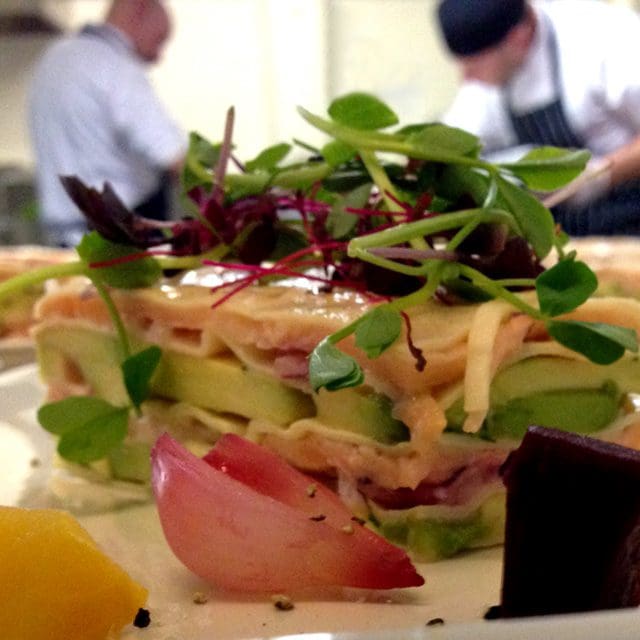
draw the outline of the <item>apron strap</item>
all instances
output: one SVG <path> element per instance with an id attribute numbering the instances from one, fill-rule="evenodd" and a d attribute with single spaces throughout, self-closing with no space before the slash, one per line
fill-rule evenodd
<path id="1" fill-rule="evenodd" d="M 603 198 L 583 208 L 575 208 L 562 204 L 552 210 L 555 219 L 569 236 L 602 235 L 640 235 L 640 181 L 632 181 L 614 189 Z M 563 103 L 558 48 L 555 30 L 549 18 L 545 15 L 548 34 L 546 45 L 552 65 L 553 81 L 555 99 L 548 104 L 527 113 L 517 114 L 513 110 L 508 88 L 503 91 L 503 103 L 517 137 L 519 144 L 548 145 L 567 148 L 586 148 L 585 143 L 573 129 L 566 116 Z"/>
<path id="2" fill-rule="evenodd" d="M 519 144 L 548 145 L 570 148 L 584 148 L 584 143 L 570 125 L 566 116 L 562 98 L 562 87 L 560 75 L 559 54 L 557 40 L 554 27 L 548 17 L 544 15 L 545 23 L 547 27 L 547 38 L 546 47 L 550 57 L 553 77 L 553 86 L 555 97 L 551 102 L 537 109 L 520 114 L 514 112 L 509 86 L 503 92 L 503 103 L 510 120 Z"/>

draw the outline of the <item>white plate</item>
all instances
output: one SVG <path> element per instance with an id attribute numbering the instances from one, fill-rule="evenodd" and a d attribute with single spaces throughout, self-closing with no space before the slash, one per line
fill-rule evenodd
<path id="1" fill-rule="evenodd" d="M 32 340 L 25 337 L 19 337 L 15 338 L 10 338 L 0 339 L 0 371 L 9 368 L 33 362 L 35 358 L 35 348 Z"/>
<path id="2" fill-rule="evenodd" d="M 498 603 L 501 566 L 501 549 L 471 553 L 453 560 L 418 567 L 427 582 L 423 588 L 382 593 L 353 590 L 339 590 L 295 601 L 293 611 L 279 611 L 268 598 L 231 596 L 217 593 L 188 572 L 172 555 L 165 542 L 152 504 L 147 503 L 89 513 L 85 501 L 61 503 L 51 490 L 53 444 L 49 436 L 38 427 L 34 413 L 44 394 L 32 364 L 0 374 L 0 466 L 4 480 L 0 485 L 0 504 L 27 506 L 65 506 L 73 511 L 104 551 L 150 590 L 148 605 L 153 622 L 145 630 L 129 629 L 125 635 L 126 640 L 229 640 L 305 634 L 315 634 L 311 640 L 353 640 L 357 637 L 405 640 L 428 638 L 443 640 L 530 639 L 546 637 L 562 640 L 589 638 L 638 638 L 640 613 L 634 610 L 523 621 L 483 622 L 482 617 L 488 607 Z M 433 618 L 442 618 L 446 624 L 434 628 L 425 624 Z M 194 602 L 195 594 L 206 594 L 207 602 L 200 604 Z"/>

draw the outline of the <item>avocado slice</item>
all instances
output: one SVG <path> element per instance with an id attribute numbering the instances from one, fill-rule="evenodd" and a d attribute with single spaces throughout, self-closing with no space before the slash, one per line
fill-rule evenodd
<path id="1" fill-rule="evenodd" d="M 410 433 L 408 427 L 402 422 L 392 416 L 392 402 L 387 396 L 377 393 L 370 389 L 364 387 L 360 388 L 331 391 L 322 390 L 313 396 L 317 412 L 317 418 L 320 423 L 337 429 L 360 434 L 383 444 L 395 444 L 410 440 Z"/>
<path id="2" fill-rule="evenodd" d="M 315 408 L 309 396 L 301 391 L 288 387 L 275 378 L 259 372 L 246 369 L 239 361 L 230 355 L 204 359 L 164 350 L 161 361 L 151 383 L 152 393 L 157 396 L 187 402 L 205 409 L 234 414 L 250 419 L 259 417 L 283 425 L 314 414 Z M 72 370 L 79 382 L 87 382 L 96 395 L 112 403 L 123 405 L 128 403 L 119 366 L 117 340 L 112 334 L 88 328 L 68 327 L 43 327 L 37 334 L 37 348 L 42 374 L 45 380 L 53 380 L 64 371 Z"/>
<path id="3" fill-rule="evenodd" d="M 280 425 L 287 425 L 293 421 L 313 414 L 314 408 L 310 397 L 301 391 L 284 385 L 276 378 L 245 367 L 234 356 L 225 356 L 203 359 L 166 350 L 150 386 L 156 395 L 186 402 L 202 408 L 224 413 L 232 413 L 248 418 L 261 418 Z"/>
<path id="4" fill-rule="evenodd" d="M 489 497 L 476 509 L 466 516 L 447 518 L 423 515 L 423 510 L 419 507 L 407 510 L 387 511 L 384 519 L 378 511 L 375 525 L 379 532 L 387 539 L 408 549 L 415 560 L 422 562 L 432 562 L 451 557 L 465 550 L 502 543 L 505 518 L 505 504 L 504 491 L 499 491 Z"/>
<path id="5" fill-rule="evenodd" d="M 137 442 L 131 442 L 122 444 L 110 452 L 107 459 L 111 476 L 117 479 L 133 482 L 143 483 L 148 482 L 151 476 L 150 447 L 149 443 Z"/>
<path id="6" fill-rule="evenodd" d="M 369 389 L 348 389 L 311 395 L 287 386 L 276 378 L 245 367 L 230 354 L 204 359 L 165 349 L 150 386 L 154 396 L 187 403 L 202 409 L 249 419 L 261 418 L 284 427 L 311 417 L 321 426 L 359 434 L 385 444 L 393 444 L 409 440 L 410 435 L 407 426 L 392 416 L 392 403 L 390 399 Z M 42 375 L 45 380 L 54 380 L 58 377 L 76 377 L 79 383 L 87 383 L 96 395 L 116 405 L 125 405 L 129 402 L 122 382 L 116 337 L 108 332 L 84 327 L 53 326 L 41 328 L 37 334 L 37 348 Z M 121 451 L 110 461 L 112 473 L 119 477 L 136 476 L 136 467 L 134 451 Z"/>
<path id="7" fill-rule="evenodd" d="M 593 433 L 605 428 L 612 422 L 618 413 L 622 395 L 616 384 L 607 380 L 599 389 L 580 389 L 534 393 L 522 398 L 515 398 L 493 409 L 488 417 L 485 425 L 487 433 L 491 439 L 510 438 L 522 439 L 530 425 L 537 425 L 560 428 L 565 431 L 584 434 Z"/>
<path id="8" fill-rule="evenodd" d="M 640 361 L 636 358 L 626 358 L 608 366 L 597 365 L 590 362 L 550 356 L 538 356 L 523 360 L 498 373 L 492 383 L 490 395 L 491 409 L 478 436 L 494 441 L 502 438 L 521 439 L 530 425 L 535 424 L 578 433 L 593 433 L 607 427 L 617 416 L 624 394 L 640 390 Z M 448 430 L 461 431 L 465 416 L 462 397 L 447 410 Z"/>

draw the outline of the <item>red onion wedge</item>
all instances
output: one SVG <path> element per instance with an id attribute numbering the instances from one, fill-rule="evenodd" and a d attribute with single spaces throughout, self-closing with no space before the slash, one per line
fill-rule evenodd
<path id="1" fill-rule="evenodd" d="M 215 587 L 234 591 L 259 592 L 294 591 L 310 587 L 339 586 L 375 589 L 388 589 L 423 585 L 424 581 L 412 565 L 407 554 L 355 520 L 351 513 L 333 492 L 290 466 L 275 454 L 249 441 L 230 434 L 224 435 L 204 460 L 194 456 L 166 434 L 159 438 L 152 452 L 152 482 L 162 526 L 168 543 L 179 560 L 193 572 Z"/>

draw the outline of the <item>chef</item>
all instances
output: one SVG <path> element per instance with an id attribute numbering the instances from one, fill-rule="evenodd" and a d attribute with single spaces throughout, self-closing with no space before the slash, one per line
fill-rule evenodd
<path id="1" fill-rule="evenodd" d="M 453 102 L 443 119 L 448 124 L 471 131 L 482 139 L 487 157 L 505 157 L 505 150 L 517 157 L 524 148 L 541 145 L 588 149 L 593 156 L 584 176 L 575 184 L 576 192 L 553 209 L 556 219 L 570 235 L 640 234 L 640 17 L 631 10 L 609 5 L 601 0 L 565 0 L 536 4 L 523 0 L 441 0 L 438 9 L 439 22 L 445 43 L 461 68 L 463 81 Z"/>

